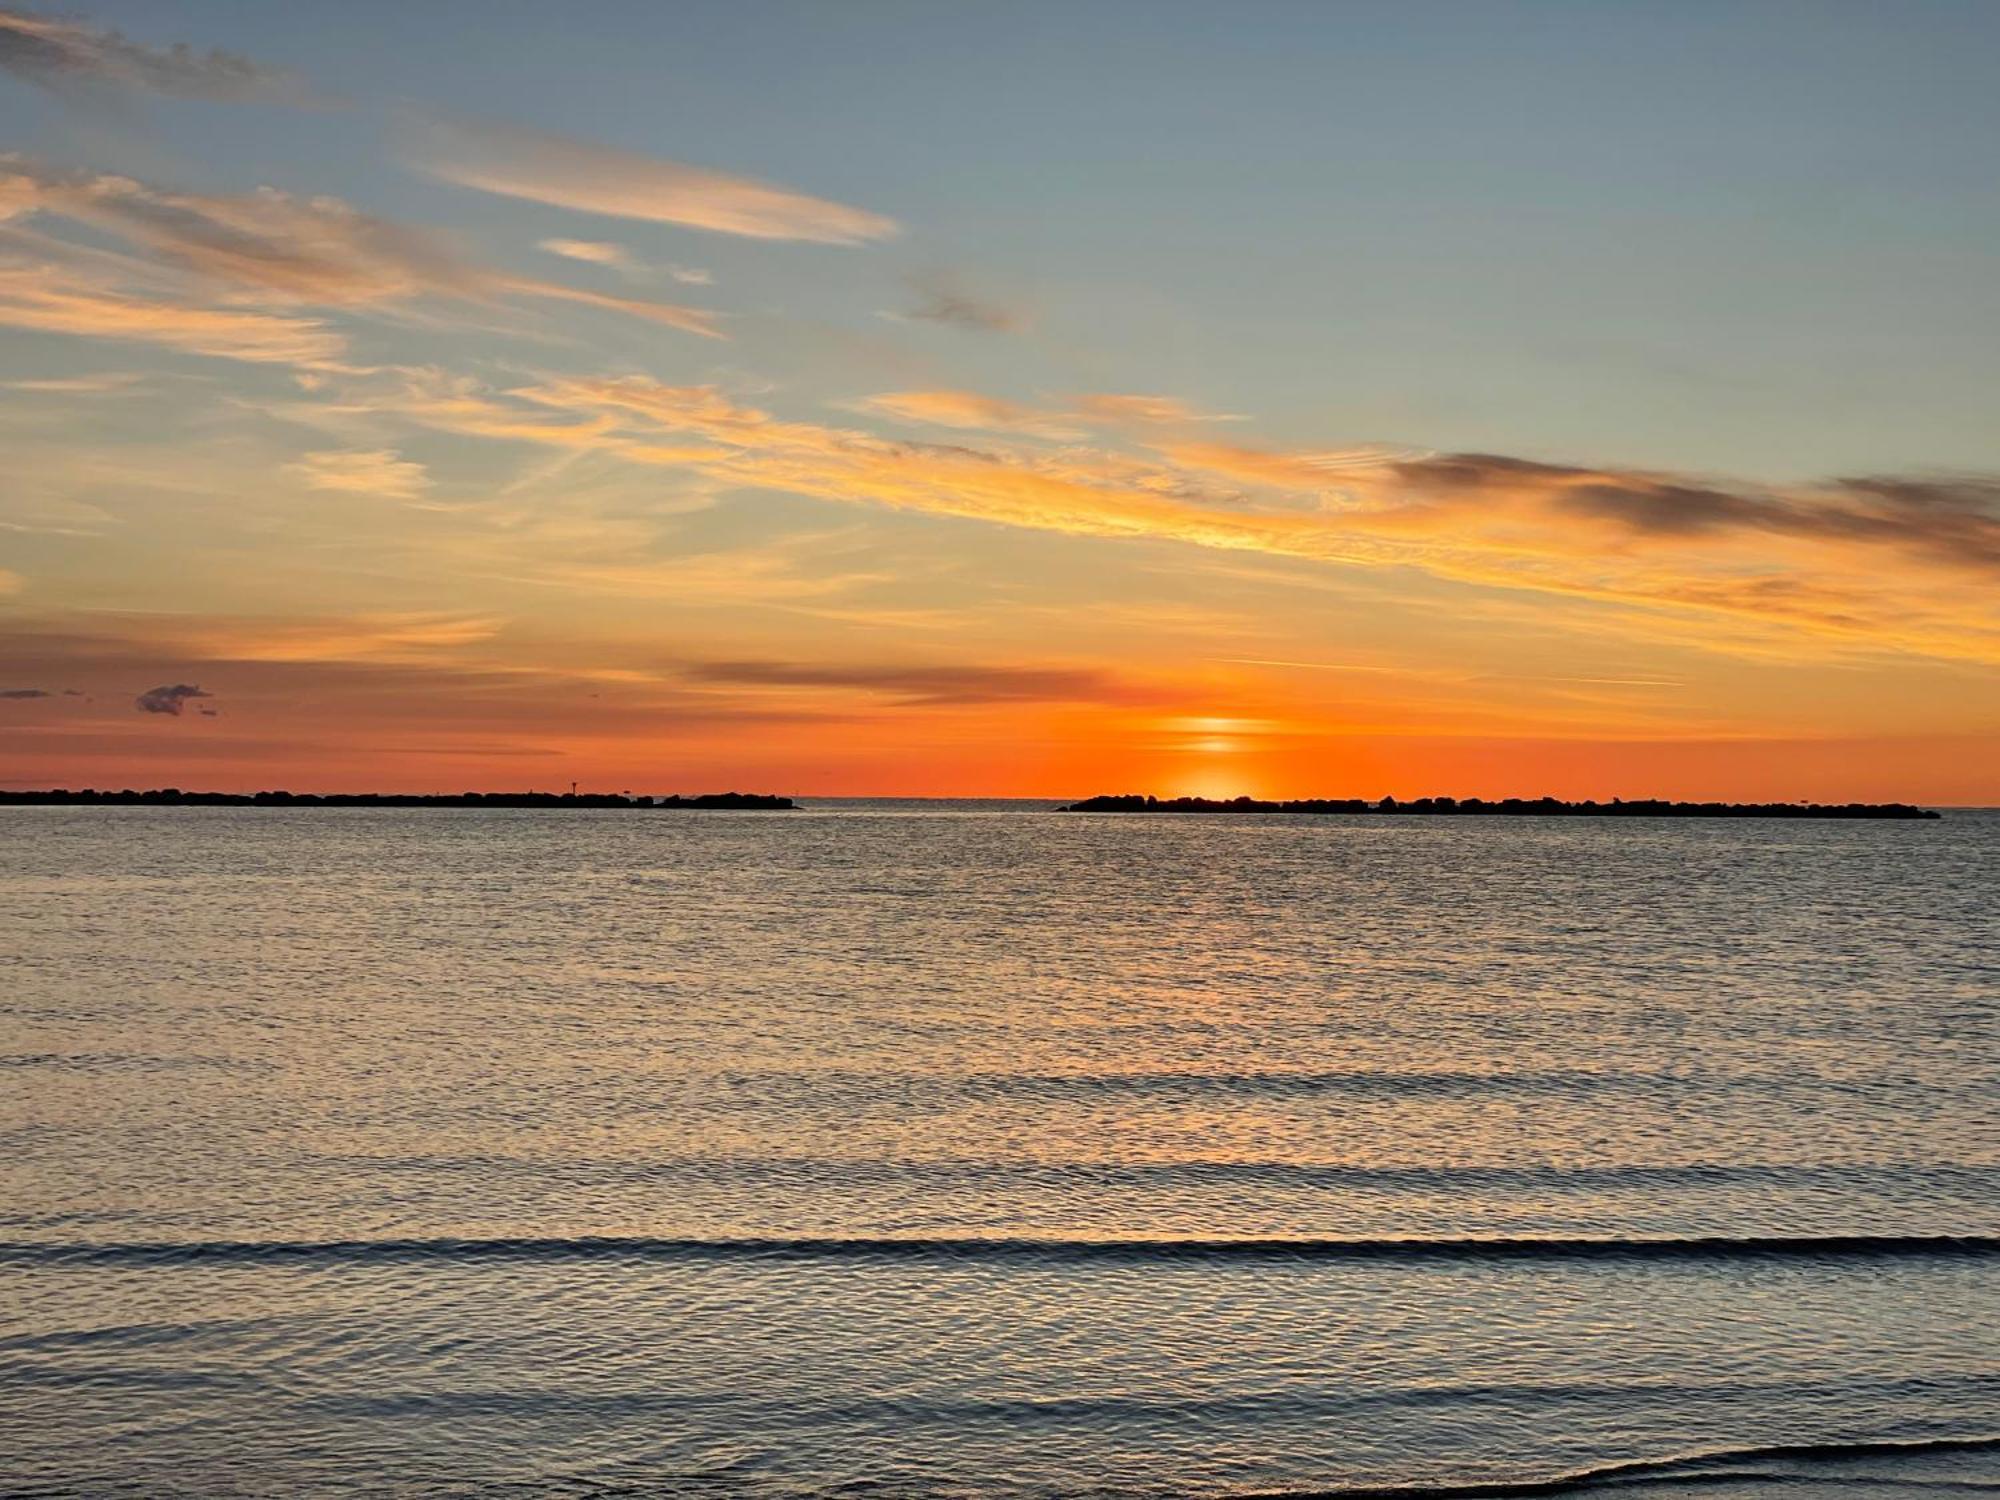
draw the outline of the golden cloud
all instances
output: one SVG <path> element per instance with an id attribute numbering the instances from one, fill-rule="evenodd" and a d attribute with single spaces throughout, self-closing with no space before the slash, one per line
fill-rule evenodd
<path id="1" fill-rule="evenodd" d="M 884 393 L 855 402 L 851 408 L 866 414 L 884 416 L 900 421 L 962 429 L 1016 433 L 1059 440 L 1082 438 L 1083 430 L 1056 415 L 1013 402 L 958 390 L 922 390 Z"/>
<path id="2" fill-rule="evenodd" d="M 395 404 L 409 416 L 436 427 L 607 451 L 632 462 L 684 466 L 722 483 L 1080 535 L 1156 540 L 1354 565 L 1410 567 L 1458 582 L 1571 597 L 1672 618 L 1733 619 L 1844 651 L 1906 651 L 1981 661 L 2000 660 L 1993 579 L 2000 571 L 2000 509 L 1989 481 L 1856 480 L 1782 490 L 1714 486 L 1633 472 L 1575 469 L 1510 460 L 1397 456 L 1374 450 L 1286 453 L 1223 445 L 1164 444 L 1158 461 L 1068 448 L 1058 453 L 892 441 L 860 430 L 781 420 L 706 386 L 673 386 L 634 378 L 556 381 L 500 392 L 457 384 L 427 396 L 420 388 Z M 1736 650 L 1731 629 L 1691 630 L 1692 643 Z M 1217 495 L 1200 481 L 1201 472 L 1224 472 L 1248 487 Z"/>
<path id="3" fill-rule="evenodd" d="M 345 340 L 319 320 L 186 304 L 135 296 L 103 284 L 99 279 L 47 265 L 0 265 L 0 324 L 44 332 L 151 344 L 203 355 L 249 361 L 303 364 L 335 360 L 345 351 Z"/>
<path id="4" fill-rule="evenodd" d="M 369 495 L 388 499 L 417 500 L 432 483 L 422 463 L 406 460 L 395 450 L 311 451 L 286 468 L 311 489 Z"/>

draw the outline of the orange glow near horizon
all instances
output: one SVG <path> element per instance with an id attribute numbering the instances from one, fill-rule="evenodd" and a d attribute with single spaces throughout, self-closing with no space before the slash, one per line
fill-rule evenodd
<path id="1" fill-rule="evenodd" d="M 1955 735 L 1617 738 L 1469 732 L 1396 733 L 1281 719 L 1281 711 L 1162 715 L 1150 708 L 1041 710 L 1016 706 L 883 708 L 837 694 L 790 707 L 800 718 L 746 731 L 737 725 L 644 727 L 647 714 L 600 710 L 605 724 L 458 725 L 448 704 L 407 724 L 343 721 L 338 714 L 297 737 L 274 738 L 257 704 L 191 700 L 166 747 L 151 724 L 127 722 L 122 700 L 98 701 L 8 739 L 8 784 L 246 790 L 448 792 L 482 790 L 674 791 L 757 790 L 804 796 L 990 796 L 1066 800 L 1108 791 L 1219 798 L 1482 796 L 1639 797 L 1739 800 L 1903 800 L 1954 806 L 2000 803 L 1985 739 Z"/>

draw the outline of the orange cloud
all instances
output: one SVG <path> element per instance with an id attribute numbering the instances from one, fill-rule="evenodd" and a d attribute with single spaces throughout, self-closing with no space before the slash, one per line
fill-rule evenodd
<path id="1" fill-rule="evenodd" d="M 0 324 L 37 331 L 151 344 L 203 355 L 247 361 L 307 364 L 336 360 L 346 349 L 345 339 L 318 320 L 177 303 L 131 295 L 53 266 L 0 265 Z"/>
<path id="2" fill-rule="evenodd" d="M 1380 464 L 1385 456 L 1382 450 L 1365 448 L 1311 453 L 1275 453 L 1245 446 L 1208 442 L 1170 442 L 1157 445 L 1159 452 L 1178 465 L 1284 491 L 1320 492 L 1334 486 L 1344 477 Z"/>
<path id="3" fill-rule="evenodd" d="M 160 618 L 154 626 L 179 653 L 215 660 L 283 662 L 432 661 L 461 648 L 489 641 L 501 631 L 504 622 L 492 617 L 413 612 L 308 619 L 204 617 Z"/>
<path id="4" fill-rule="evenodd" d="M 568 301 L 645 319 L 707 337 L 720 337 L 714 313 L 684 306 L 594 292 L 536 278 L 503 274 L 475 265 L 429 234 L 358 211 L 334 197 L 303 198 L 268 188 L 240 196 L 170 193 L 121 176 L 74 176 L 38 170 L 17 157 L 0 157 L 0 205 L 11 222 L 52 215 L 114 235 L 233 302 L 350 307 L 390 306 L 428 296 L 492 301 L 520 297 Z M 105 259 L 57 240 L 41 240 L 43 252 L 102 267 Z"/>
<path id="5" fill-rule="evenodd" d="M 1075 396 L 1068 401 L 1069 408 L 1081 416 L 1109 424 L 1177 425 L 1245 420 L 1239 416 L 1203 412 L 1177 398 L 1157 395 L 1101 393 Z"/>
<path id="6" fill-rule="evenodd" d="M 670 264 L 656 266 L 642 260 L 624 246 L 614 243 L 556 237 L 540 240 L 537 248 L 564 258 L 607 267 L 636 280 L 662 274 L 678 282 L 691 285 L 710 285 L 714 279 L 707 270 Z"/>
<path id="7" fill-rule="evenodd" d="M 394 450 L 309 451 L 288 468 L 310 489 L 371 495 L 386 499 L 409 500 L 418 498 L 431 486 L 428 474 L 422 464 L 407 460 Z"/>
<path id="8" fill-rule="evenodd" d="M 1014 433 L 1063 440 L 1081 438 L 1082 430 L 1054 415 L 1012 402 L 955 389 L 883 393 L 854 403 L 853 410 L 903 421 L 962 429 Z"/>
<path id="9" fill-rule="evenodd" d="M 1240 419 L 1201 413 L 1184 403 L 1167 397 L 1109 394 L 1076 396 L 1055 408 L 1039 408 L 956 388 L 881 393 L 849 404 L 849 409 L 902 421 L 964 429 L 1029 435 L 1067 441 L 1082 439 L 1088 427 L 1175 426 Z M 1188 447 L 1189 453 L 1211 452 L 1250 455 L 1250 450 Z M 1281 466 L 1267 455 L 1261 455 L 1265 478 Z M 1286 479 L 1296 479 L 1296 466 L 1284 468 Z"/>
<path id="10" fill-rule="evenodd" d="M 450 402 L 404 401 L 407 416 L 453 429 L 591 447 L 636 461 L 681 465 L 725 483 L 1083 535 L 1153 539 L 1345 564 L 1406 566 L 1462 582 L 1567 596 L 1672 616 L 1735 618 L 1839 650 L 1898 650 L 1984 661 L 2000 660 L 2000 633 L 1990 581 L 1995 510 L 1984 481 L 1920 488 L 1916 480 L 1847 481 L 1786 491 L 1698 486 L 1645 475 L 1485 460 L 1477 483 L 1464 477 L 1469 460 L 1403 458 L 1370 450 L 1280 454 L 1227 445 L 1164 445 L 1163 464 L 1071 449 L 1055 454 L 890 441 L 862 431 L 780 420 L 707 387 L 669 387 L 641 378 L 554 381 L 503 393 L 460 387 Z M 1221 471 L 1252 486 L 1248 493 L 1211 494 L 1199 473 Z M 1728 630 L 1688 631 L 1690 643 L 1735 650 Z M 710 447 L 659 444 L 659 433 L 696 434 Z M 1691 513 L 1676 525 L 1662 519 L 1676 505 Z"/>
<path id="11" fill-rule="evenodd" d="M 898 663 L 812 663 L 749 660 L 700 662 L 681 669 L 684 676 L 698 682 L 753 688 L 797 688 L 847 690 L 883 695 L 902 705 L 927 707 L 1026 702 L 1072 702 L 1127 703 L 1152 701 L 1161 696 L 1099 669 L 1056 667 L 1000 666 L 959 662 L 923 666 Z"/>

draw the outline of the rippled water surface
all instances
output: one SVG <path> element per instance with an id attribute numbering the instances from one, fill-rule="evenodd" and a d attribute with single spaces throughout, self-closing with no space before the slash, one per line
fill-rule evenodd
<path id="1" fill-rule="evenodd" d="M 2000 1485 L 2000 1086 L 2000 817 L 1966 812 L 1937 823 L 1061 816 L 1013 808 L 831 804 L 799 814 L 14 808 L 0 816 L 0 1484 L 30 1494 L 1191 1497 L 1551 1480 L 1665 1496 L 1932 1493 Z"/>

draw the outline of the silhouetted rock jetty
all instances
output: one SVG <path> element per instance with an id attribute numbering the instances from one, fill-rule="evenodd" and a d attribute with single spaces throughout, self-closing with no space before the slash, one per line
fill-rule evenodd
<path id="1" fill-rule="evenodd" d="M 1187 797 L 1168 799 L 1137 795 L 1103 795 L 1056 809 L 1062 812 L 1225 814 L 1359 814 L 1484 816 L 1587 816 L 1610 817 L 1849 819 L 1938 819 L 1938 812 L 1904 804 L 1862 804 L 1680 802 L 1655 799 L 1569 802 L 1553 798 L 1488 800 L 1476 798 L 1427 797 L 1413 800 L 1315 799 L 1268 801 L 1241 796 L 1227 800 Z"/>
<path id="2" fill-rule="evenodd" d="M 733 792 L 652 797 L 611 794 L 507 792 L 445 794 L 339 793 L 322 794 L 263 791 L 250 794 L 188 791 L 169 788 L 140 791 L 78 790 L 0 791 L 0 805 L 139 805 L 158 806 L 456 808 L 695 810 L 798 810 L 792 799 L 774 795 Z"/>

